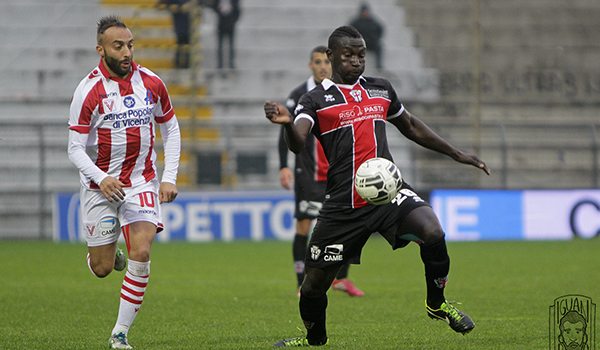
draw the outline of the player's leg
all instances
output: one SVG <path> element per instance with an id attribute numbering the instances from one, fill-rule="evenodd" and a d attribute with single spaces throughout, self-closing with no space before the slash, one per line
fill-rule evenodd
<path id="1" fill-rule="evenodd" d="M 121 250 L 117 246 L 117 241 L 120 233 L 117 212 L 118 205 L 107 201 L 103 194 L 97 191 L 93 191 L 83 188 L 80 193 L 80 197 L 82 205 L 82 219 L 85 237 L 88 248 L 87 263 L 90 270 L 97 277 L 105 277 L 110 274 L 113 268 L 119 271 L 124 269 L 126 262 Z"/>
<path id="2" fill-rule="evenodd" d="M 342 265 L 332 265 L 321 268 L 306 266 L 306 277 L 301 289 L 301 294 L 299 306 L 300 310 L 300 314 L 307 331 L 307 339 L 309 344 L 314 345 L 319 345 L 327 342 L 326 324 L 327 292 Z"/>
<path id="3" fill-rule="evenodd" d="M 139 221 L 123 226 L 122 230 L 127 244 L 129 258 L 127 271 L 122 284 L 119 311 L 116 323 L 112 331 L 112 336 L 111 341 L 120 335 L 125 337 L 124 342 L 127 345 L 127 334 L 142 304 L 149 278 L 150 270 L 150 254 L 151 246 L 157 231 L 155 224 L 144 221 Z"/>
<path id="4" fill-rule="evenodd" d="M 280 341 L 273 345 L 277 347 L 292 347 L 314 345 L 322 345 L 327 344 L 328 340 L 326 329 L 326 310 L 328 302 L 326 293 L 342 265 L 331 265 L 321 268 L 307 266 L 305 278 L 301 288 L 301 293 L 299 305 L 300 314 L 307 331 L 306 337 L 293 338 Z"/>
<path id="5" fill-rule="evenodd" d="M 427 206 L 421 206 L 411 211 L 405 218 L 400 226 L 400 232 L 411 232 L 421 240 L 420 249 L 420 255 L 425 267 L 425 272 L 427 291 L 426 308 L 430 317 L 445 320 L 456 332 L 466 333 L 470 331 L 474 328 L 474 324 L 470 317 L 462 313 L 451 305 L 445 300 L 444 291 L 448 277 L 450 263 L 450 259 L 447 250 L 444 232 L 436 216 L 431 207 Z"/>
<path id="6" fill-rule="evenodd" d="M 115 258 L 117 251 L 117 241 L 110 243 L 105 245 L 88 247 L 88 254 L 87 258 L 89 270 L 96 276 L 102 278 L 108 276 L 114 268 L 115 264 Z"/>
<path id="7" fill-rule="evenodd" d="M 312 222 L 312 219 L 297 219 L 297 231 L 293 241 L 293 255 L 295 272 L 297 277 L 297 285 L 299 289 L 304 279 L 305 269 L 305 259 L 306 255 L 308 238 Z"/>
<path id="8" fill-rule="evenodd" d="M 149 279 L 150 269 L 150 257 L 151 247 L 159 227 L 162 227 L 161 220 L 161 207 L 158 200 L 158 193 L 159 183 L 156 179 L 138 188 L 132 189 L 125 198 L 125 202 L 120 206 L 119 219 L 122 224 L 122 231 L 127 247 L 129 257 L 127 270 L 122 285 L 120 296 L 119 312 L 109 343 L 114 348 L 130 348 L 127 342 L 127 334 L 141 306 Z"/>

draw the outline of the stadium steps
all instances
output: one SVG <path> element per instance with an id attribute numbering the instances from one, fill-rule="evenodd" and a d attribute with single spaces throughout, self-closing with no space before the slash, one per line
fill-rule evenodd
<path id="1" fill-rule="evenodd" d="M 540 0 L 526 2 L 508 0 L 481 3 L 480 14 L 482 52 L 481 61 L 482 80 L 481 107 L 481 158 L 487 162 L 494 174 L 490 177 L 483 176 L 475 182 L 450 160 L 420 149 L 415 155 L 415 173 L 420 174 L 418 187 L 429 188 L 470 186 L 478 182 L 487 188 L 573 188 L 590 186 L 594 168 L 592 156 L 592 124 L 598 131 L 597 114 L 597 73 L 600 68 L 600 21 L 600 3 L 592 1 Z M 475 144 L 473 122 L 470 117 L 474 110 L 472 104 L 474 96 L 472 80 L 474 69 L 472 11 L 473 2 L 469 0 L 397 0 L 406 13 L 406 23 L 414 32 L 416 45 L 422 50 L 424 65 L 440 70 L 440 103 L 447 108 L 422 115 L 428 124 L 454 144 L 468 151 Z M 505 141 L 499 140 L 499 123 L 505 123 Z M 504 157 L 508 169 L 500 169 Z M 503 181 L 501 173 L 509 174 Z"/>

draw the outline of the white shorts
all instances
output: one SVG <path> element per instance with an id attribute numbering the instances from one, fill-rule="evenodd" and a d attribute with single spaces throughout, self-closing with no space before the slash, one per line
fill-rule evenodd
<path id="1" fill-rule="evenodd" d="M 82 222 L 88 247 L 93 247 L 107 245 L 117 241 L 121 232 L 121 228 L 135 222 L 143 221 L 153 223 L 157 228 L 157 233 L 163 230 L 161 207 L 158 199 L 159 181 L 154 179 L 141 186 L 124 188 L 126 196 L 124 200 L 116 202 L 109 202 L 99 190 L 81 189 L 81 200 Z"/>

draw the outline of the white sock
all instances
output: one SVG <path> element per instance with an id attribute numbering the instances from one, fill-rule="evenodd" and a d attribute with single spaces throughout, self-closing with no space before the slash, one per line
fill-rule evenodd
<path id="1" fill-rule="evenodd" d="M 128 268 L 122 284 L 119 311 L 117 321 L 113 329 L 112 334 L 116 334 L 120 332 L 127 334 L 129 329 L 135 318 L 141 306 L 149 277 L 150 269 L 150 262 L 141 262 L 133 261 L 128 259 Z"/>

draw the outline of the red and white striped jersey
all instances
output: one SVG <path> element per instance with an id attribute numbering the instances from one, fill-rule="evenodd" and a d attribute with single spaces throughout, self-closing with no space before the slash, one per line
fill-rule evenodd
<path id="1" fill-rule="evenodd" d="M 176 117 L 165 84 L 157 75 L 142 66 L 132 63 L 132 73 L 125 79 L 111 76 L 102 62 L 85 78 L 80 83 L 74 93 L 70 108 L 69 129 L 88 136 L 86 150 L 89 157 L 101 171 L 120 180 L 126 187 L 137 186 L 149 181 L 157 176 L 155 163 L 156 155 L 153 148 L 155 140 L 155 123 L 166 123 Z M 85 176 L 80 167 L 81 184 L 90 189 L 100 189 L 90 176 Z M 175 178 L 166 180 L 175 184 Z"/>

